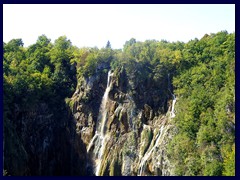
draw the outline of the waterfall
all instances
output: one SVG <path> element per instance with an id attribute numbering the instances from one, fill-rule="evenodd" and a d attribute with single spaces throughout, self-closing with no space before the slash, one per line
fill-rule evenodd
<path id="1" fill-rule="evenodd" d="M 162 144 L 165 135 L 170 126 L 169 125 L 161 124 L 161 126 L 159 130 L 157 136 L 156 134 L 155 142 L 152 141 L 153 144 L 149 148 L 142 158 L 141 158 L 138 171 L 138 175 L 140 176 L 142 175 L 146 165 L 147 160 L 148 160 L 153 153 L 156 148 L 157 147 Z M 175 113 L 175 109 L 176 97 L 171 91 L 170 79 L 170 75 L 168 73 L 168 89 L 172 96 L 173 100 L 172 99 L 172 104 L 170 114 L 170 118 L 174 118 L 176 116 Z M 157 163 L 160 164 L 160 162 Z"/>
<path id="2" fill-rule="evenodd" d="M 105 125 L 107 117 L 107 110 L 106 106 L 108 101 L 108 96 L 111 88 L 110 83 L 111 77 L 113 74 L 112 72 L 111 74 L 111 69 L 108 73 L 107 87 L 106 89 L 103 97 L 102 100 L 99 113 L 98 122 L 99 120 L 101 121 L 101 125 L 97 127 L 99 128 L 98 131 L 100 131 L 102 137 L 103 136 L 105 135 Z"/>
<path id="3" fill-rule="evenodd" d="M 171 91 L 170 86 L 170 82 L 169 73 L 168 76 L 168 88 L 173 98 L 171 110 L 170 115 L 171 118 L 173 118 L 177 115 L 175 115 L 175 109 L 176 97 Z"/>
<path id="4" fill-rule="evenodd" d="M 94 136 L 90 142 L 88 146 L 87 151 L 88 152 L 90 151 L 92 146 L 95 145 L 94 150 L 93 152 L 96 164 L 96 166 L 95 173 L 98 177 L 100 173 L 100 169 L 102 162 L 102 160 L 108 136 L 106 136 L 106 130 L 107 114 L 108 113 L 107 108 L 108 99 L 109 93 L 111 89 L 111 78 L 113 74 L 110 69 L 110 72 L 109 70 L 108 75 L 107 86 L 101 102 L 98 118 L 98 121 L 96 131 Z"/>
<path id="5" fill-rule="evenodd" d="M 167 130 L 167 126 L 166 128 L 163 124 L 160 128 L 160 129 L 156 137 L 156 140 L 152 148 L 145 153 L 140 162 L 139 168 L 139 172 L 138 175 L 141 176 L 142 176 L 143 171 L 147 160 L 148 160 L 152 153 L 159 144 L 161 144 L 161 143 L 163 140 L 164 136 L 164 132 L 168 131 Z"/>
<path id="6" fill-rule="evenodd" d="M 98 135 L 96 131 L 95 134 L 91 140 L 88 146 L 87 151 L 88 153 L 95 142 L 99 135 Z"/>
<path id="7" fill-rule="evenodd" d="M 171 118 L 174 118 L 175 117 L 175 113 L 174 109 L 176 101 L 176 98 L 174 94 L 171 95 L 173 95 L 173 99 L 171 113 Z"/>

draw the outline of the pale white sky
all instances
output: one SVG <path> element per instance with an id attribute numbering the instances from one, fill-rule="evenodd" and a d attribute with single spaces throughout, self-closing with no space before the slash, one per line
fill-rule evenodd
<path id="1" fill-rule="evenodd" d="M 169 41 L 182 41 L 186 42 L 196 37 L 199 39 L 207 33 L 216 33 L 222 30 L 226 30 L 230 33 L 235 32 L 235 5 L 226 4 L 218 5 L 213 5 L 209 4 L 203 5 L 172 5 L 161 4 L 145 5 L 107 5 L 101 4 L 95 5 L 89 4 L 65 4 L 61 5 L 53 4 L 28 5 L 20 4 L 16 5 L 10 4 L 3 4 L 3 42 L 7 42 L 14 38 L 22 38 L 25 47 L 35 43 L 39 35 L 44 34 L 53 41 L 60 36 L 65 35 L 71 40 L 72 44 L 81 47 L 85 46 L 92 47 L 96 46 L 100 48 L 105 46 L 108 40 L 111 42 L 112 48 L 122 48 L 124 43 L 132 37 L 139 41 L 143 41 L 147 39 L 154 39 L 159 40 L 163 39 Z"/>

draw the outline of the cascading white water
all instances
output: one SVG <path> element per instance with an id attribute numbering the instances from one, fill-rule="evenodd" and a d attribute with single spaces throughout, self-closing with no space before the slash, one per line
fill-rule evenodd
<path id="1" fill-rule="evenodd" d="M 164 127 L 165 129 L 164 125 L 162 125 L 156 137 L 156 139 L 155 143 L 151 149 L 147 151 L 141 160 L 139 167 L 140 166 L 139 174 L 137 175 L 141 176 L 144 169 L 144 165 L 145 165 L 147 160 L 148 160 L 151 155 L 153 151 L 159 144 L 160 142 L 161 144 L 160 140 L 163 140 L 165 130 L 164 132 Z"/>
<path id="2" fill-rule="evenodd" d="M 99 135 L 98 135 L 96 131 L 95 134 L 91 140 L 88 146 L 87 151 L 88 153 L 95 142 Z"/>
<path id="3" fill-rule="evenodd" d="M 156 139 L 156 140 L 154 144 L 150 150 L 148 148 L 148 150 L 141 159 L 139 167 L 140 167 L 139 170 L 138 176 L 139 175 L 140 177 L 143 173 L 144 167 L 147 161 L 157 146 L 159 146 L 159 144 L 161 144 L 164 138 L 165 134 L 167 131 L 169 127 L 169 125 L 166 125 L 162 124 L 158 133 L 155 139 Z M 168 75 L 168 89 L 170 92 L 173 98 L 170 114 L 170 118 L 174 118 L 176 116 L 175 114 L 175 110 L 176 96 L 173 94 L 172 93 L 170 87 L 170 82 L 169 73 Z"/>
<path id="4" fill-rule="evenodd" d="M 170 82 L 169 73 L 168 75 L 168 89 L 172 95 L 173 99 L 172 104 L 170 115 L 171 118 L 173 118 L 177 115 L 175 115 L 175 109 L 176 97 L 171 91 L 170 86 Z"/>
<path id="5" fill-rule="evenodd" d="M 98 122 L 95 134 L 88 146 L 87 151 L 88 152 L 89 152 L 92 146 L 95 145 L 94 152 L 94 153 L 96 164 L 95 174 L 98 176 L 99 176 L 101 164 L 102 164 L 103 153 L 105 148 L 108 137 L 105 132 L 105 127 L 107 119 L 107 105 L 109 93 L 111 89 L 111 78 L 113 74 L 110 69 L 110 71 L 108 73 L 107 87 L 106 88 L 101 104 L 98 117 Z"/>
<path id="6" fill-rule="evenodd" d="M 110 83 L 110 79 L 113 74 L 112 72 L 111 74 L 111 69 L 108 73 L 107 87 L 105 91 L 104 95 L 102 99 L 101 105 L 100 107 L 99 118 L 101 118 L 101 125 L 100 127 L 99 125 L 100 129 L 101 136 L 104 136 L 105 132 L 104 134 L 105 125 L 107 117 L 107 111 L 106 107 L 108 99 L 108 96 L 111 88 Z"/>
<path id="7" fill-rule="evenodd" d="M 176 98 L 174 94 L 171 95 L 173 95 L 173 99 L 171 113 L 171 118 L 174 118 L 176 116 L 175 113 L 175 109 L 174 109 L 176 101 Z"/>

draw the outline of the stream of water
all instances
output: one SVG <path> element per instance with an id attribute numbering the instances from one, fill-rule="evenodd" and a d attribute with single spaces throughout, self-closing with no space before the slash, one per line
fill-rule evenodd
<path id="1" fill-rule="evenodd" d="M 108 75 L 107 86 L 101 102 L 98 118 L 98 122 L 95 134 L 88 146 L 87 151 L 88 152 L 90 151 L 93 145 L 95 145 L 93 153 L 95 160 L 95 164 L 96 166 L 95 171 L 95 175 L 99 176 L 100 174 L 100 169 L 102 162 L 104 152 L 108 136 L 106 136 L 106 131 L 107 115 L 108 111 L 107 110 L 107 106 L 109 93 L 111 89 L 111 78 L 113 74 L 110 69 L 110 72 L 109 70 Z"/>
<path id="2" fill-rule="evenodd" d="M 165 133 L 167 130 L 169 126 L 168 125 L 164 126 L 166 125 L 161 125 L 160 129 L 155 139 L 156 139 L 154 144 L 150 150 L 149 148 L 142 158 L 140 162 L 138 174 L 140 176 L 142 175 L 147 161 L 155 149 L 160 143 L 161 145 L 162 140 L 164 139 Z M 172 95 L 173 99 L 170 113 L 170 118 L 174 118 L 176 116 L 175 113 L 175 109 L 176 97 L 171 91 L 170 86 L 170 82 L 169 73 L 168 75 L 168 85 L 169 83 L 168 88 L 169 90 Z"/>

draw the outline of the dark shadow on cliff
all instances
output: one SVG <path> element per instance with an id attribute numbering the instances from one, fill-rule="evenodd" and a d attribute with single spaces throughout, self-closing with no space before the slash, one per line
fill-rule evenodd
<path id="1" fill-rule="evenodd" d="M 86 148 L 80 137 L 76 133 L 76 124 L 74 121 L 70 112 L 66 106 L 64 100 L 59 100 L 58 103 L 51 101 L 51 103 L 44 102 L 33 104 L 32 107 L 25 108 L 16 104 L 12 114 L 4 118 L 4 169 L 12 176 L 32 175 L 37 176 L 66 176 L 89 175 L 92 173 L 87 171 L 86 165 L 87 163 L 87 157 Z"/>

